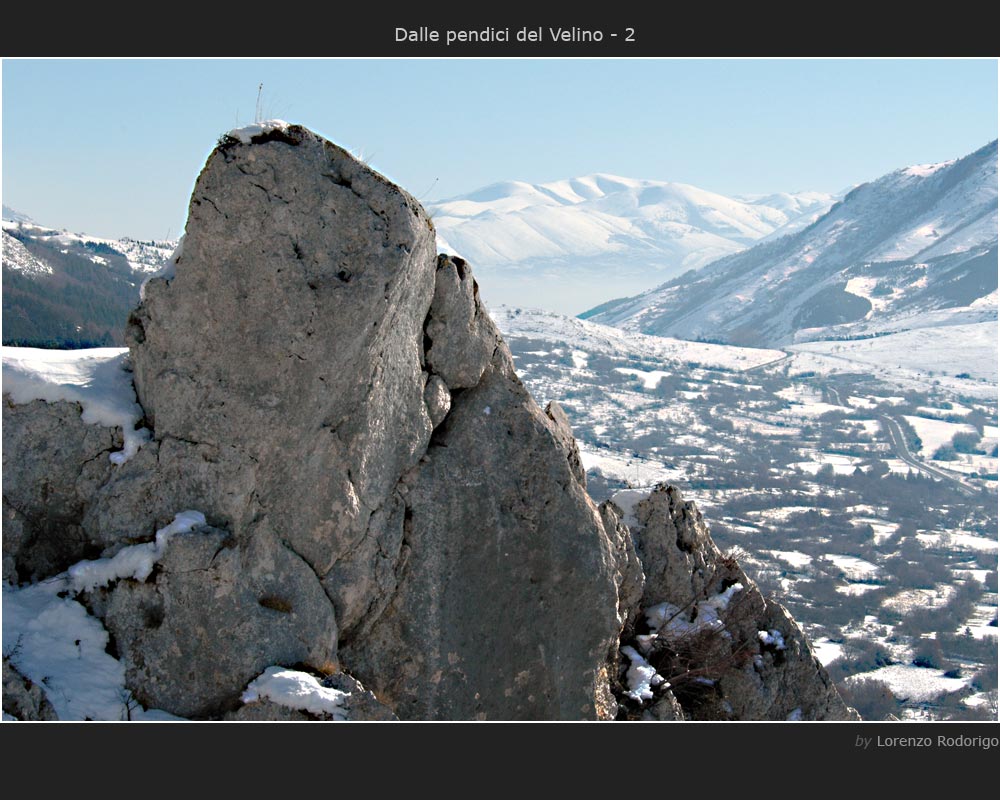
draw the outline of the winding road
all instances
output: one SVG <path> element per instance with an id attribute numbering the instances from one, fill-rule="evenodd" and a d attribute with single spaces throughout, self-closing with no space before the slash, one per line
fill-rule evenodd
<path id="1" fill-rule="evenodd" d="M 959 479 L 937 468 L 917 460 L 910 452 L 907 447 L 905 438 L 899 424 L 889 416 L 881 416 L 882 426 L 887 433 L 898 457 L 909 465 L 922 472 L 936 478 L 954 483 L 964 493 L 970 496 L 974 496 L 979 493 Z"/>

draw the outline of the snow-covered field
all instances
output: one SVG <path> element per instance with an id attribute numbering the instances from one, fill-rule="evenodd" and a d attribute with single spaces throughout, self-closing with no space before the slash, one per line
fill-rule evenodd
<path id="1" fill-rule="evenodd" d="M 627 355 L 635 358 L 680 363 L 694 362 L 703 367 L 740 371 L 756 368 L 785 357 L 781 350 L 737 347 L 638 334 L 580 319 L 538 309 L 499 306 L 490 310 L 491 316 L 506 339 L 518 337 L 564 343 L 568 353 L 576 351 L 580 359 L 586 354 Z"/>
<path id="2" fill-rule="evenodd" d="M 907 379 L 907 383 L 938 381 L 940 385 L 973 396 L 996 397 L 998 323 L 994 320 L 972 324 L 921 328 L 868 339 L 849 341 L 821 341 L 798 343 L 788 347 L 793 353 L 793 369 L 797 371 L 810 370 L 823 373 L 864 371 L 888 378 Z"/>
<path id="3" fill-rule="evenodd" d="M 956 433 L 976 433 L 976 429 L 970 425 L 962 423 L 952 423 L 924 417 L 906 415 L 902 416 L 915 430 L 922 443 L 919 453 L 923 458 L 931 458 L 937 449 L 943 445 L 950 443 Z"/>
<path id="4" fill-rule="evenodd" d="M 965 678 L 946 678 L 943 671 L 906 664 L 895 664 L 849 677 L 845 680 L 850 683 L 863 679 L 875 679 L 887 684 L 895 697 L 900 700 L 919 701 L 932 700 L 942 694 L 962 690 L 970 681 Z"/>

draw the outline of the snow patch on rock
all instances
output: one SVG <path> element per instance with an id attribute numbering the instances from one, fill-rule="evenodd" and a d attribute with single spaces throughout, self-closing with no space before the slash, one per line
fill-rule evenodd
<path id="1" fill-rule="evenodd" d="M 80 403 L 83 423 L 122 428 L 124 440 L 124 450 L 109 455 L 111 462 L 120 465 L 131 459 L 151 436 L 150 430 L 135 427 L 144 415 L 136 400 L 131 375 L 127 368 L 129 351 L 124 348 L 99 348 L 67 351 L 3 346 L 2 351 L 3 394 L 9 394 L 14 404 L 26 404 L 36 400 L 52 403 L 62 401 Z"/>
<path id="2" fill-rule="evenodd" d="M 344 701 L 351 694 L 325 687 L 313 676 L 307 673 L 278 666 L 273 666 L 268 668 L 248 685 L 241 698 L 243 702 L 247 704 L 265 699 L 282 706 L 316 715 L 330 715 L 334 720 L 343 721 L 347 719 L 343 705 Z"/>

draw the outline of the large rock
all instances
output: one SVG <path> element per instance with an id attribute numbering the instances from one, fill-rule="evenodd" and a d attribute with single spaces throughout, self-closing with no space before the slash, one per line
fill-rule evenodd
<path id="1" fill-rule="evenodd" d="M 103 616 L 126 668 L 126 682 L 143 706 L 161 708 L 184 717 L 210 717 L 231 709 L 235 701 L 233 684 L 244 686 L 270 665 L 303 663 L 327 672 L 337 665 L 337 629 L 334 611 L 316 576 L 304 561 L 264 529 L 237 543 L 226 531 L 208 528 L 199 532 L 175 537 L 169 543 L 154 575 L 146 582 L 122 581 L 109 594 Z"/>
<path id="2" fill-rule="evenodd" d="M 213 152 L 195 186 L 175 278 L 151 280 L 127 330 L 138 398 L 154 428 L 157 442 L 180 441 L 228 452 L 227 473 L 252 473 L 248 492 L 226 502 L 223 485 L 206 488 L 202 511 L 242 538 L 247 525 L 268 529 L 324 576 L 340 561 L 355 559 L 374 542 L 391 560 L 398 554 L 399 538 L 389 515 L 379 513 L 399 479 L 425 451 L 432 426 L 424 401 L 423 326 L 433 296 L 436 262 L 432 224 L 414 199 L 337 147 L 300 127 L 247 144 L 228 139 Z M 350 598 L 375 592 L 374 565 L 343 573 L 336 585 L 327 585 L 346 631 L 355 626 L 366 609 Z"/>
<path id="3" fill-rule="evenodd" d="M 555 423 L 540 410 L 515 376 L 506 347 L 499 350 L 477 385 L 459 395 L 424 460 L 407 482 L 405 543 L 406 557 L 397 597 L 364 638 L 349 646 L 344 658 L 402 718 L 555 719 L 613 718 L 616 709 L 608 688 L 607 662 L 623 622 L 617 614 L 616 555 L 599 516 L 560 445 Z"/>
<path id="4" fill-rule="evenodd" d="M 210 157 L 193 191 L 185 236 L 172 273 L 150 281 L 127 329 L 137 397 L 155 434 L 136 456 L 94 485 L 72 511 L 73 522 L 104 557 L 151 537 L 181 509 L 203 511 L 210 528 L 171 540 L 154 572 L 143 582 L 124 578 L 86 597 L 90 609 L 105 621 L 135 698 L 173 713 L 201 717 L 268 713 L 266 705 L 240 713 L 239 698 L 248 681 L 270 664 L 300 664 L 323 674 L 342 667 L 360 679 L 401 718 L 607 718 L 617 713 L 609 682 L 627 604 L 618 593 L 636 591 L 616 517 L 598 511 L 586 494 L 574 442 L 561 412 L 542 413 L 516 377 L 509 352 L 480 302 L 470 268 L 461 259 L 436 256 L 433 225 L 415 200 L 336 146 L 294 125 L 250 137 L 225 137 Z"/>
<path id="5" fill-rule="evenodd" d="M 706 720 L 838 720 L 857 719 L 856 713 L 845 705 L 796 622 L 781 605 L 764 597 L 734 558 L 719 552 L 695 503 L 684 501 L 676 487 L 661 484 L 631 508 L 635 545 L 645 571 L 642 611 L 630 642 L 670 684 L 642 712 L 655 718 L 676 718 L 677 700 L 688 718 Z M 635 719 L 640 714 L 632 702 L 625 715 Z"/>

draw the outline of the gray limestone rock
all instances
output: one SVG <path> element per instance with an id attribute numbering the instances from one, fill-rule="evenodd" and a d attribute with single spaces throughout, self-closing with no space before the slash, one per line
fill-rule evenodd
<path id="1" fill-rule="evenodd" d="M 124 579 L 83 598 L 109 629 L 130 690 L 141 703 L 183 716 L 246 719 L 307 717 L 269 703 L 240 704 L 247 682 L 274 664 L 303 665 L 351 694 L 349 716 L 367 719 L 612 719 L 620 712 L 611 688 L 620 681 L 619 644 L 643 625 L 640 610 L 655 602 L 687 602 L 747 576 L 716 550 L 696 509 L 665 488 L 639 504 L 632 533 L 613 504 L 597 508 L 586 494 L 584 470 L 566 416 L 554 402 L 543 413 L 518 380 L 509 351 L 480 301 L 469 266 L 459 257 L 436 256 L 434 226 L 414 199 L 333 144 L 296 125 L 242 141 L 225 136 L 209 158 L 193 191 L 184 243 L 172 274 L 151 280 L 127 328 L 136 391 L 154 438 L 123 466 L 112 468 L 106 453 L 121 446 L 121 432 L 82 424 L 76 405 L 35 403 L 4 408 L 4 578 L 45 577 L 84 557 L 110 556 L 128 544 L 147 541 L 182 509 L 202 511 L 208 526 L 173 538 L 147 581 Z M 702 651 L 728 659 L 712 693 L 695 704 L 681 682 L 650 709 L 625 709 L 666 718 L 724 713 L 733 718 L 837 717 L 846 713 L 795 623 L 749 584 L 727 620 L 737 646 L 708 641 Z M 783 635 L 784 647 L 768 646 L 756 636 L 761 629 Z M 662 642 L 650 658 L 672 659 Z"/>
<path id="2" fill-rule="evenodd" d="M 336 664 L 337 627 L 333 611 L 316 575 L 301 558 L 265 531 L 237 543 L 226 531 L 205 528 L 172 538 L 154 574 L 145 582 L 121 580 L 108 590 L 102 609 L 106 626 L 113 637 L 132 693 L 144 706 L 162 708 L 183 717 L 211 716 L 236 706 L 244 687 L 267 667 L 280 663 L 310 665 L 320 671 Z"/>
<path id="3" fill-rule="evenodd" d="M 545 413 L 552 422 L 555 435 L 558 442 L 565 453 L 571 472 L 576 480 L 585 490 L 586 486 L 586 472 L 581 461 L 578 447 L 572 432 L 569 420 L 562 408 L 556 401 L 552 401 L 545 407 Z"/>
<path id="4" fill-rule="evenodd" d="M 635 548 L 634 541 L 628 527 L 622 521 L 617 509 L 610 501 L 604 501 L 598 509 L 615 555 L 616 584 L 618 588 L 618 615 L 626 636 L 630 635 L 635 622 L 640 612 L 645 582 L 645 576 Z"/>
<path id="5" fill-rule="evenodd" d="M 79 404 L 66 402 L 47 403 L 40 401 L 16 405 L 5 394 L 3 407 L 3 580 L 16 582 L 34 580 L 54 574 L 83 558 L 96 556 L 101 550 L 84 532 L 81 523 L 89 498 L 113 471 L 108 454 L 122 447 L 121 430 L 83 423 Z"/>
<path id="6" fill-rule="evenodd" d="M 827 673 L 815 657 L 803 632 L 783 607 L 763 595 L 733 557 L 722 554 L 712 540 L 698 508 L 692 503 L 684 501 L 676 487 L 661 484 L 635 506 L 636 524 L 632 530 L 646 579 L 641 604 L 644 611 L 665 602 L 673 606 L 668 622 L 653 640 L 632 640 L 671 685 L 671 690 L 689 718 L 707 720 L 857 719 L 855 713 L 844 704 Z M 640 617 L 635 632 L 645 624 Z"/>
<path id="7" fill-rule="evenodd" d="M 364 639 L 348 643 L 341 652 L 345 661 L 402 719 L 589 719 L 614 717 L 615 705 L 608 692 L 607 664 L 621 628 L 617 612 L 616 557 L 600 516 L 569 466 L 555 423 L 540 410 L 517 379 L 506 346 L 500 347 L 477 385 L 455 396 L 448 418 L 437 431 L 407 493 L 404 538 L 405 559 L 396 596 Z"/>
<path id="8" fill-rule="evenodd" d="M 682 706 L 671 691 L 667 689 L 649 708 L 643 711 L 640 718 L 644 721 L 682 721 L 686 719 Z"/>
<path id="9" fill-rule="evenodd" d="M 11 663 L 9 658 L 4 657 L 2 663 L 2 679 L 3 683 L 2 704 L 3 711 L 21 721 L 45 721 L 58 719 L 55 710 L 46 697 L 42 688 L 21 674 Z"/>
<path id="10" fill-rule="evenodd" d="M 429 370 L 441 377 L 451 390 L 476 386 L 490 361 L 500 339 L 499 334 L 478 298 L 478 288 L 466 262 L 458 257 L 438 255 L 433 301 L 424 325 L 426 362 Z"/>
<path id="11" fill-rule="evenodd" d="M 451 406 L 451 395 L 447 386 L 439 375 L 429 375 L 424 392 L 424 399 L 433 428 L 437 427 L 447 415 Z"/>
<path id="12" fill-rule="evenodd" d="M 373 693 L 354 677 L 344 672 L 337 672 L 328 676 L 320 682 L 323 686 L 344 692 L 349 695 L 343 702 L 344 712 L 347 720 L 353 722 L 366 721 L 370 722 L 379 721 L 394 721 L 399 719 L 392 710 L 380 702 Z"/>
<path id="13" fill-rule="evenodd" d="M 151 280 L 127 330 L 138 396 L 160 442 L 170 438 L 220 450 L 231 446 L 253 473 L 251 493 L 259 515 L 322 575 L 376 532 L 368 524 L 402 475 L 423 453 L 432 428 L 424 401 L 422 359 L 423 323 L 433 295 L 435 264 L 433 229 L 425 213 L 411 197 L 332 144 L 294 125 L 284 134 L 250 144 L 226 141 L 212 153 L 194 188 L 183 247 L 174 278 Z M 239 539 L 246 520 L 234 519 L 215 491 L 204 512 L 225 522 Z"/>
<path id="14" fill-rule="evenodd" d="M 268 699 L 264 698 L 252 703 L 241 705 L 236 709 L 225 713 L 221 718 L 226 721 L 245 722 L 298 722 L 323 721 L 320 717 L 314 716 L 304 711 L 283 706 Z"/>

